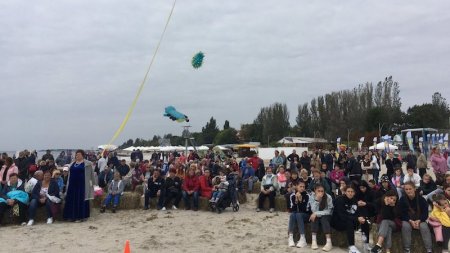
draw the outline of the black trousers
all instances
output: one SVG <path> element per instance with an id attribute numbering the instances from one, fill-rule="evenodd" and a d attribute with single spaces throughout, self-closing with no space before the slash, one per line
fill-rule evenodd
<path id="1" fill-rule="evenodd" d="M 164 194 L 164 206 L 167 206 L 173 198 L 173 205 L 178 208 L 178 206 L 182 196 L 182 193 L 180 192 L 176 192 L 166 191 Z"/>
<path id="2" fill-rule="evenodd" d="M 358 222 L 356 221 L 347 220 L 344 220 L 340 221 L 336 221 L 332 224 L 335 229 L 339 231 L 346 231 L 347 237 L 347 239 L 349 246 L 354 245 L 355 245 L 355 229 L 357 228 Z M 360 224 L 361 231 L 363 232 L 366 237 L 366 239 L 365 243 L 369 243 L 369 229 L 370 231 L 369 225 L 366 221 L 364 224 Z"/>
<path id="3" fill-rule="evenodd" d="M 266 198 L 269 198 L 269 208 L 275 208 L 275 191 L 273 191 L 268 194 L 265 194 L 261 192 L 259 195 L 258 204 L 258 208 L 262 209 L 264 205 L 264 202 Z"/>

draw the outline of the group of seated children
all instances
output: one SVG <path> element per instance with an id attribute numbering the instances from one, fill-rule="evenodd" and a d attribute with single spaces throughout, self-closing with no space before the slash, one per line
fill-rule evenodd
<path id="1" fill-rule="evenodd" d="M 302 181 L 298 182 L 289 197 L 289 208 L 290 212 L 288 230 L 288 246 L 302 248 L 307 246 L 305 234 L 305 224 L 310 222 L 312 237 L 311 249 L 318 249 L 316 234 L 320 227 L 326 237 L 326 244 L 322 247 L 323 252 L 332 250 L 331 235 L 331 226 L 335 229 L 346 233 L 350 253 L 360 253 L 359 249 L 355 245 L 355 230 L 360 229 L 365 252 L 381 253 L 384 247 L 386 252 L 390 252 L 392 245 L 392 232 L 401 231 L 402 237 L 402 244 L 404 252 L 411 252 L 411 232 L 416 229 L 420 232 L 424 247 L 427 253 L 432 251 L 433 246 L 429 224 L 433 229 L 437 242 L 442 244 L 443 252 L 448 252 L 448 244 L 450 236 L 450 209 L 449 205 L 450 191 L 450 184 L 444 183 L 443 191 L 435 193 L 432 198 L 433 208 L 430 214 L 428 203 L 421 194 L 422 192 L 412 180 L 403 184 L 401 198 L 388 176 L 382 175 L 379 189 L 370 187 L 366 181 L 352 182 L 341 188 L 342 194 L 338 195 L 333 199 L 331 194 L 326 193 L 325 187 L 319 183 L 314 185 L 312 192 L 308 193 L 306 183 Z M 369 234 L 371 222 L 376 222 L 378 226 L 377 239 L 373 247 L 369 246 Z M 300 235 L 300 239 L 296 243 L 294 239 L 294 233 L 296 229 Z"/>

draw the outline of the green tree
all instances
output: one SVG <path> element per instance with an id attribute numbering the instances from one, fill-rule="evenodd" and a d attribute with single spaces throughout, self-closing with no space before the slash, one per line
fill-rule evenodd
<path id="1" fill-rule="evenodd" d="M 202 128 L 202 132 L 204 144 L 209 144 L 213 143 L 214 139 L 219 132 L 219 130 L 217 126 L 216 121 L 212 116 L 209 121 L 210 122 L 207 122 L 205 127 Z"/>
<path id="2" fill-rule="evenodd" d="M 224 126 L 223 129 L 225 130 L 230 128 L 230 124 L 228 120 L 225 120 Z"/>
<path id="3" fill-rule="evenodd" d="M 262 108 L 260 112 L 254 122 L 255 125 L 262 127 L 262 135 L 261 137 L 263 143 L 267 139 L 272 140 L 278 140 L 285 136 L 290 132 L 289 113 L 286 104 L 275 103 L 270 106 Z"/>
<path id="4" fill-rule="evenodd" d="M 238 143 L 237 131 L 233 128 L 229 128 L 221 131 L 217 134 L 214 140 L 214 144 L 216 145 L 227 144 L 231 144 Z"/>
<path id="5" fill-rule="evenodd" d="M 262 138 L 262 127 L 259 125 L 253 123 L 251 124 L 242 124 L 239 132 L 239 136 L 241 140 L 249 142 L 261 142 Z"/>

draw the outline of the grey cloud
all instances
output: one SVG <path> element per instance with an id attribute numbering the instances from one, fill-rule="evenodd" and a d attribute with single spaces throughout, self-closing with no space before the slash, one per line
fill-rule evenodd
<path id="1" fill-rule="evenodd" d="M 171 104 L 190 116 L 193 131 L 199 131 L 213 115 L 221 127 L 226 119 L 235 127 L 253 120 L 261 107 L 277 101 L 287 103 L 294 123 L 298 105 L 310 101 L 313 97 L 337 90 L 352 88 L 367 81 L 375 83 L 391 74 L 400 84 L 403 107 L 430 101 L 433 91 L 440 91 L 448 98 L 450 36 L 447 30 L 450 24 L 449 3 L 445 1 L 386 1 L 313 1 L 228 1 L 186 0 L 177 2 L 177 6 L 146 86 L 133 115 L 117 144 L 129 138 L 143 137 L 149 138 L 154 134 L 181 133 L 181 126 L 162 117 L 164 107 Z M 77 147 L 90 148 L 108 141 L 121 122 L 136 92 L 156 45 L 171 6 L 171 1 L 48 1 L 35 2 L 23 1 L 8 1 L 0 3 L 0 25 L 2 29 L 0 40 L 0 77 L 1 83 L 0 106 L 8 117 L 0 130 L 0 151 L 20 148 Z M 201 49 L 206 55 L 204 66 L 196 71 L 190 65 L 191 57 Z"/>

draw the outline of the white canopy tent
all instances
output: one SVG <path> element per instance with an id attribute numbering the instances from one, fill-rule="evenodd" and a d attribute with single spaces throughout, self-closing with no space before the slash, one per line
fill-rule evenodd
<path id="1" fill-rule="evenodd" d="M 113 151 L 117 149 L 118 147 L 115 145 L 110 144 L 106 144 L 104 145 L 99 145 L 97 148 L 101 150 Z"/>
<path id="2" fill-rule="evenodd" d="M 390 144 L 388 144 L 389 147 L 386 146 L 384 142 L 380 142 L 382 143 L 379 143 L 375 146 L 371 146 L 370 145 L 369 150 L 386 150 L 384 149 L 393 150 L 397 150 L 398 148 L 397 146 Z"/>
<path id="3" fill-rule="evenodd" d="M 131 151 L 139 149 L 139 150 L 144 151 L 150 152 L 151 151 L 171 152 L 172 151 L 183 151 L 187 148 L 183 146 L 151 146 L 147 147 L 141 146 L 136 147 L 132 146 L 131 147 L 125 148 L 124 151 Z M 199 151 L 205 151 L 209 150 L 209 147 L 202 145 L 203 146 L 198 146 L 195 148 Z M 188 150 L 194 150 L 194 147 L 189 145 Z"/>

